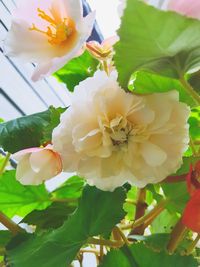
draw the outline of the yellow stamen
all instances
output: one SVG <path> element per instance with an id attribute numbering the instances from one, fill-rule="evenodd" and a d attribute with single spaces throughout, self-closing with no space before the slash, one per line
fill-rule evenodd
<path id="1" fill-rule="evenodd" d="M 38 16 L 50 24 L 48 26 L 46 31 L 40 29 L 34 25 L 33 23 L 31 28 L 28 29 L 31 31 L 36 31 L 45 35 L 48 37 L 48 42 L 52 45 L 66 45 L 66 40 L 69 47 L 73 44 L 76 38 L 77 34 L 74 21 L 70 18 L 65 18 L 62 20 L 57 21 L 52 14 L 52 17 L 48 15 L 44 11 L 39 8 L 37 9 L 38 13 Z"/>
<path id="2" fill-rule="evenodd" d="M 38 16 L 42 18 L 42 19 L 47 21 L 48 22 L 52 24 L 56 24 L 55 25 L 57 24 L 55 20 L 45 13 L 45 11 L 44 11 L 39 8 L 37 9 L 38 13 Z"/>

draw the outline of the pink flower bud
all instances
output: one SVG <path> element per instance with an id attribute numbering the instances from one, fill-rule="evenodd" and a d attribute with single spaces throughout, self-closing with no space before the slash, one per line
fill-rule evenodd
<path id="1" fill-rule="evenodd" d="M 17 171 L 16 172 L 16 177 L 19 182 L 25 185 L 36 185 L 40 184 L 44 181 L 48 180 L 57 175 L 62 171 L 62 163 L 60 155 L 56 152 L 52 150 L 51 146 L 48 146 L 44 148 L 32 148 L 23 150 L 16 153 L 12 156 L 18 161 Z"/>

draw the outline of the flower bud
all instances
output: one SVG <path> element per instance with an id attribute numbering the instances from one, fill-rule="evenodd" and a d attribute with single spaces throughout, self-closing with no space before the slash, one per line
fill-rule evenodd
<path id="1" fill-rule="evenodd" d="M 50 146 L 43 148 L 31 148 L 23 150 L 18 152 L 13 155 L 13 158 L 18 161 L 17 169 L 16 173 L 16 177 L 19 182 L 25 185 L 36 185 L 40 184 L 44 181 L 48 180 L 57 175 L 62 171 L 62 162 L 60 157 L 58 153 L 52 150 L 52 149 Z"/>

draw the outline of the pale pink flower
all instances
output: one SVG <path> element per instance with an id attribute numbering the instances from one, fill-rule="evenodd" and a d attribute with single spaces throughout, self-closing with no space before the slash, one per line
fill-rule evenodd
<path id="1" fill-rule="evenodd" d="M 31 148 L 23 150 L 18 152 L 13 155 L 13 158 L 18 161 L 18 163 L 16 173 L 16 177 L 19 182 L 25 185 L 36 185 L 40 184 L 44 181 L 51 179 L 62 171 L 62 162 L 60 157 L 58 153 L 54 151 L 53 151 L 51 146 L 48 146 L 44 148 Z"/>
<path id="2" fill-rule="evenodd" d="M 171 10 L 186 16 L 198 19 L 200 19 L 200 1 L 198 0 L 170 0 L 168 6 L 168 10 Z"/>
<path id="3" fill-rule="evenodd" d="M 118 36 L 115 36 L 108 38 L 103 41 L 101 42 L 103 43 L 99 43 L 95 41 L 91 41 L 86 44 L 86 48 L 92 56 L 101 62 L 101 67 L 106 71 L 108 75 L 114 70 L 114 63 L 113 61 L 114 51 L 113 47 L 115 43 L 119 41 L 119 37 Z"/>
<path id="4" fill-rule="evenodd" d="M 70 60 L 79 54 L 86 41 L 90 35 L 93 27 L 95 17 L 95 13 L 90 13 L 87 17 L 83 17 L 83 9 L 81 0 L 20 0 L 17 10 L 13 14 L 12 26 L 5 41 L 5 52 L 10 56 L 19 57 L 25 61 L 29 61 L 38 64 L 32 78 L 35 81 L 53 73 L 65 65 Z"/>
<path id="5" fill-rule="evenodd" d="M 101 42 L 103 43 L 99 43 L 96 41 L 91 41 L 86 44 L 87 51 L 88 50 L 91 54 L 91 55 L 98 59 L 103 61 L 113 57 L 113 53 L 114 53 L 113 49 L 113 45 L 119 40 L 119 37 L 118 36 L 115 36 L 111 37 Z"/>

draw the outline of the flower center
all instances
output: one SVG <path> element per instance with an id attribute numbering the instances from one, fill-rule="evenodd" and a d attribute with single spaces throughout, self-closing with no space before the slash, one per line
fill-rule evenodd
<path id="1" fill-rule="evenodd" d="M 50 24 L 47 26 L 47 30 L 45 31 L 44 31 L 40 29 L 34 24 L 32 24 L 32 27 L 28 30 L 35 31 L 36 31 L 47 36 L 48 38 L 48 42 L 52 45 L 63 45 L 67 41 L 77 35 L 76 34 L 76 30 L 74 21 L 70 18 L 58 19 L 59 18 L 55 19 L 52 15 L 52 17 L 48 15 L 44 11 L 39 8 L 37 9 L 38 13 L 38 16 Z"/>

